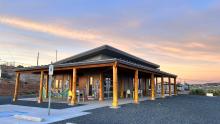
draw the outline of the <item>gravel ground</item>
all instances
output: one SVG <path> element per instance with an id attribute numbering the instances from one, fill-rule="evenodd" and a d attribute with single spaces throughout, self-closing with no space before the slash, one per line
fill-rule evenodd
<path id="1" fill-rule="evenodd" d="M 141 102 L 137 105 L 133 104 L 127 104 L 122 106 L 118 109 L 111 109 L 107 107 L 91 110 L 92 114 L 87 115 L 62 121 L 54 123 L 52 124 L 65 124 L 68 122 L 79 124 L 220 124 L 220 97 L 214 97 L 196 96 L 182 95 L 180 96 L 168 97 L 164 99 L 158 99 L 154 101 L 147 101 Z"/>
<path id="2" fill-rule="evenodd" d="M 37 107 L 44 108 L 48 108 L 48 102 L 44 102 L 40 104 L 35 101 L 31 101 L 19 100 L 15 101 L 17 102 L 12 102 L 12 100 L 13 98 L 9 96 L 1 96 L 0 99 L 0 105 L 7 104 L 19 105 L 24 106 Z M 71 106 L 65 103 L 51 103 L 51 108 L 54 109 L 63 109 L 73 107 L 77 107 L 82 105 L 83 104 L 79 104 L 72 106 Z M 22 97 L 18 97 L 21 98 L 30 98 L 34 96 L 20 96 Z"/>
<path id="3" fill-rule="evenodd" d="M 8 104 L 12 103 L 12 97 L 10 96 L 0 96 L 0 105 Z"/>

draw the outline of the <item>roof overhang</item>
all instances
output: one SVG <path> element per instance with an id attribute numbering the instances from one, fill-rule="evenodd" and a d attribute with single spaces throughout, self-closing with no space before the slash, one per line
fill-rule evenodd
<path id="1" fill-rule="evenodd" d="M 117 62 L 119 67 L 123 67 L 135 70 L 137 69 L 143 72 L 149 73 L 153 73 L 162 76 L 177 77 L 177 75 L 176 75 L 162 71 L 158 69 L 151 68 L 146 66 L 140 65 L 130 62 L 124 60 L 116 59 L 106 59 L 104 60 L 93 61 L 79 62 L 72 63 L 60 64 L 56 64 L 54 68 L 55 72 L 57 70 L 66 70 L 74 68 L 89 68 L 102 67 L 113 66 L 114 63 Z M 24 73 L 27 72 L 31 73 L 43 71 L 48 71 L 49 65 L 46 65 L 42 66 L 26 67 L 24 68 L 16 69 L 16 72 L 20 72 Z"/>

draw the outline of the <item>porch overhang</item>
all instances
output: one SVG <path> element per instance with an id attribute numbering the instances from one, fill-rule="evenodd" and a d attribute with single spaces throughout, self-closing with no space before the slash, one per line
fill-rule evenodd
<path id="1" fill-rule="evenodd" d="M 79 62 L 63 64 L 55 64 L 54 70 L 56 71 L 63 70 L 70 70 L 73 68 L 81 69 L 86 68 L 91 68 L 104 67 L 108 67 L 113 66 L 115 62 L 117 62 L 119 67 L 125 68 L 129 69 L 134 70 L 138 69 L 139 71 L 147 73 L 152 73 L 161 76 L 176 78 L 178 76 L 176 75 L 159 70 L 161 69 L 156 69 L 149 67 L 138 64 L 131 62 L 119 59 L 105 59 L 105 60 L 87 61 L 83 62 Z M 49 65 L 45 65 L 43 66 L 37 66 L 22 68 L 16 70 L 16 72 L 23 73 L 38 73 L 42 71 L 47 72 L 49 67 Z"/>

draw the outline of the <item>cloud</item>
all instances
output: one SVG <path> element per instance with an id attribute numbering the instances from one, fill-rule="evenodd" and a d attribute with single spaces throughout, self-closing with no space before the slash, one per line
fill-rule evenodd
<path id="1" fill-rule="evenodd" d="M 0 23 L 4 24 L 18 28 L 25 29 L 33 31 L 41 32 L 57 36 L 74 40 L 79 40 L 86 43 L 90 43 L 94 45 L 95 46 L 106 43 L 111 45 L 122 49 L 126 51 L 131 52 L 135 54 L 140 54 L 144 51 L 137 51 L 137 49 L 150 49 L 155 52 L 162 53 L 163 53 L 168 56 L 168 55 L 174 57 L 181 59 L 195 60 L 210 61 L 219 62 L 220 55 L 217 53 L 213 53 L 201 51 L 196 51 L 194 50 L 200 49 L 205 50 L 203 49 L 207 49 L 209 50 L 213 48 L 213 46 L 199 42 L 190 42 L 182 44 L 169 41 L 169 42 L 163 39 L 159 39 L 161 40 L 158 44 L 154 43 L 149 43 L 146 41 L 140 40 L 136 40 L 134 43 L 134 40 L 128 38 L 113 36 L 109 36 L 105 34 L 99 33 L 95 31 L 97 33 L 86 31 L 82 31 L 75 29 L 70 29 L 55 25 L 51 25 L 44 23 L 40 23 L 28 20 L 10 17 L 2 16 L 0 16 Z M 124 45 L 124 43 L 129 44 L 131 45 Z"/>
<path id="2" fill-rule="evenodd" d="M 85 30 L 81 30 L 74 28 L 67 28 L 62 26 L 62 25 L 43 23 L 38 22 L 25 19 L 18 18 L 5 16 L 0 16 L 0 24 L 11 26 L 16 28 L 23 29 L 31 31 L 44 33 L 47 35 L 53 35 L 62 38 L 71 39 L 67 41 L 74 42 L 80 44 L 84 43 L 86 45 L 78 51 L 71 52 L 73 53 L 82 51 L 88 48 L 93 48 L 99 46 L 103 44 L 108 44 L 127 52 L 131 53 L 135 55 L 146 59 L 147 60 L 152 60 L 153 62 L 157 62 L 163 66 L 166 65 L 165 71 L 174 72 L 182 77 L 192 77 L 197 74 L 190 72 L 182 72 L 180 69 L 184 67 L 185 61 L 190 65 L 189 69 L 186 67 L 188 71 L 192 67 L 192 63 L 197 63 L 197 66 L 202 66 L 201 62 L 208 63 L 220 63 L 220 46 L 218 45 L 219 37 L 217 36 L 208 35 L 204 38 L 205 37 L 198 37 L 201 35 L 191 32 L 194 36 L 190 35 L 179 38 L 167 39 L 164 37 L 159 35 L 157 36 L 152 36 L 147 35 L 141 38 L 137 36 L 132 35 L 128 35 L 123 36 L 117 32 L 117 27 L 111 26 L 114 28 L 107 28 L 105 29 L 115 33 L 102 32 L 99 28 L 95 28 L 93 31 L 84 29 Z M 24 39 L 30 42 L 29 45 L 33 44 L 37 46 L 50 44 L 52 40 L 51 41 L 43 40 L 38 37 L 32 38 L 24 38 L 20 37 L 20 39 Z M 42 48 L 46 55 L 41 57 L 43 58 L 42 63 L 46 65 L 49 60 L 47 57 L 55 53 L 52 50 L 48 51 Z M 70 46 L 62 45 L 63 41 L 64 40 L 56 38 L 57 45 L 66 49 L 72 47 L 70 43 L 66 43 Z M 141 24 L 137 22 L 132 22 L 127 25 L 129 27 L 139 28 Z M 14 44 L 4 45 L 12 48 L 17 48 L 19 43 Z M 21 61 L 25 59 L 20 55 L 17 56 Z M 60 54 L 64 56 L 70 53 L 65 52 Z M 211 78 L 219 79 L 219 77 L 215 75 Z M 35 57 L 32 59 L 28 58 L 30 63 Z M 55 59 L 52 55 L 49 59 Z M 175 68 L 171 67 L 178 63 Z M 201 75 L 205 75 L 205 70 L 204 72 L 200 74 Z M 220 64 L 214 64 L 219 67 Z M 24 47 L 20 47 L 21 50 Z M 209 69 L 206 69 L 206 73 Z M 67 42 L 65 39 L 65 43 Z M 48 59 L 47 61 L 44 60 Z M 168 62 L 169 66 L 167 64 Z M 209 79 L 209 77 L 206 78 Z"/>
<path id="3" fill-rule="evenodd" d="M 149 44 L 143 45 L 141 46 L 146 48 L 144 49 L 151 49 L 156 53 L 175 58 L 177 58 L 180 60 L 196 61 L 215 62 L 220 63 L 220 53 L 218 52 L 213 52 L 209 50 L 210 48 L 214 49 L 214 46 L 207 44 L 199 43 L 193 42 L 195 43 L 188 42 L 190 43 L 180 43 L 168 42 L 164 42 L 166 43 L 154 44 Z M 203 49 L 208 49 L 208 50 L 207 51 Z"/>
<path id="4" fill-rule="evenodd" d="M 16 18 L 4 16 L 0 16 L 0 23 L 4 24 L 18 28 L 25 29 L 33 31 L 41 32 L 46 33 L 57 36 L 71 39 L 75 40 L 75 39 L 88 42 L 96 42 L 97 44 L 97 39 L 100 39 L 100 35 L 96 34 L 97 33 L 92 33 L 88 31 L 82 31 L 71 29 L 66 28 L 59 26 L 42 23 L 40 23 L 28 20 Z"/>
<path id="5" fill-rule="evenodd" d="M 40 32 L 64 38 L 70 39 L 73 41 L 75 41 L 85 43 L 89 43 L 94 46 L 99 46 L 103 44 L 107 44 L 118 47 L 123 48 L 126 50 L 130 49 L 128 46 L 120 45 L 126 42 L 130 42 L 128 41 L 130 40 L 122 38 L 113 36 L 109 37 L 105 34 L 103 34 L 97 31 L 89 31 L 83 30 L 83 31 L 76 29 L 72 29 L 66 28 L 60 25 L 49 24 L 45 23 L 41 23 L 24 19 L 12 17 L 4 16 L 0 16 L 0 24 L 3 24 L 11 26 L 16 28 L 23 29 Z"/>

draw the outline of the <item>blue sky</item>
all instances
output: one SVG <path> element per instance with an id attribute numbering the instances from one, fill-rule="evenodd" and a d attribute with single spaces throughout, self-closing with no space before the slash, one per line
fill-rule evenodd
<path id="1" fill-rule="evenodd" d="M 113 0 L 109 1 L 97 0 L 47 0 L 43 1 L 33 0 L 15 0 L 11 1 L 5 0 L 0 0 L 0 59 L 7 61 L 14 61 L 34 65 L 36 64 L 36 55 L 39 50 L 40 54 L 40 64 L 47 64 L 55 60 L 55 50 L 58 49 L 58 58 L 61 59 L 104 44 L 108 44 L 143 58 L 161 65 L 161 69 L 178 74 L 181 79 L 185 79 L 193 81 L 220 81 L 219 73 L 220 73 L 220 23 L 220 2 L 217 0 L 169 0 L 171 1 L 157 0 L 148 1 L 142 0 L 138 1 L 130 0 Z"/>

